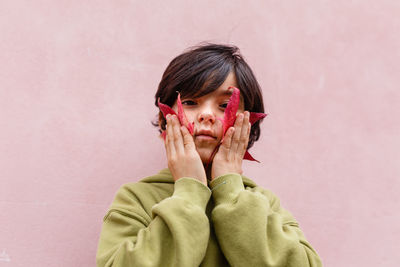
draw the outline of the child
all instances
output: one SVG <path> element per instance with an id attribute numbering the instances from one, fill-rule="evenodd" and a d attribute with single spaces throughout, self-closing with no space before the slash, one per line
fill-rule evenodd
<path id="1" fill-rule="evenodd" d="M 165 138 L 164 142 L 168 161 L 168 168 L 139 182 L 126 184 L 119 190 L 104 220 L 97 253 L 97 266 L 183 266 L 291 266 L 295 267 L 310 266 L 322 266 L 319 257 L 307 241 L 293 216 L 280 206 L 279 199 L 271 192 L 257 186 L 254 182 L 242 175 L 242 161 L 246 152 L 260 136 L 259 121 L 250 126 L 250 112 L 264 113 L 261 89 L 253 73 L 241 56 L 237 47 L 228 45 L 206 44 L 189 50 L 173 59 L 165 71 L 156 94 L 156 106 L 167 105 L 178 111 L 178 92 L 187 120 L 169 114 L 164 117 L 160 111 L 157 125 Z M 226 130 L 225 111 L 235 87 L 240 89 L 240 101 L 234 126 Z M 189 131 L 193 122 L 193 135 Z"/>

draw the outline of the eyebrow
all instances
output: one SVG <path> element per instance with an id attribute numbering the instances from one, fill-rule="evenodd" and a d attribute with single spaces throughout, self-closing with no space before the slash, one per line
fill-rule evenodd
<path id="1" fill-rule="evenodd" d="M 230 97 L 233 93 L 233 89 L 227 89 L 225 90 L 224 90 L 217 95 L 217 97 L 225 96 L 229 96 Z M 242 94 L 240 94 L 240 102 L 239 106 L 240 104 L 239 108 L 242 104 L 244 108 L 244 100 Z"/>
<path id="2" fill-rule="evenodd" d="M 218 96 L 231 96 L 233 92 L 233 90 L 229 89 L 228 91 L 228 89 L 223 91 L 219 93 L 218 92 Z"/>

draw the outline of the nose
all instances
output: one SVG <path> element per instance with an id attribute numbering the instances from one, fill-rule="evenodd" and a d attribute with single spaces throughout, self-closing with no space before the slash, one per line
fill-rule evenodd
<path id="1" fill-rule="evenodd" d="M 198 115 L 198 122 L 204 123 L 205 122 L 209 122 L 213 124 L 214 123 L 216 118 L 215 117 L 214 113 L 210 110 L 206 109 L 202 110 L 201 110 Z"/>

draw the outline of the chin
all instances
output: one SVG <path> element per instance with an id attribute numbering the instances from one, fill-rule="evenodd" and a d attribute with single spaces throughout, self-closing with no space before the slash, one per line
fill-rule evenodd
<path id="1" fill-rule="evenodd" d="M 202 150 L 198 150 L 199 155 L 203 163 L 203 164 L 207 164 L 208 162 L 210 157 L 211 157 L 213 150 L 208 150 L 206 151 Z"/>

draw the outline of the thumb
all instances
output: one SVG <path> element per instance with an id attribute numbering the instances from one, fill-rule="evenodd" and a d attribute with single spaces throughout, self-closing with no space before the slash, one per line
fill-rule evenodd
<path id="1" fill-rule="evenodd" d="M 188 130 L 185 126 L 181 126 L 181 132 L 183 136 L 183 139 L 184 147 L 190 149 L 195 148 L 195 147 L 192 135 L 190 134 Z"/>

